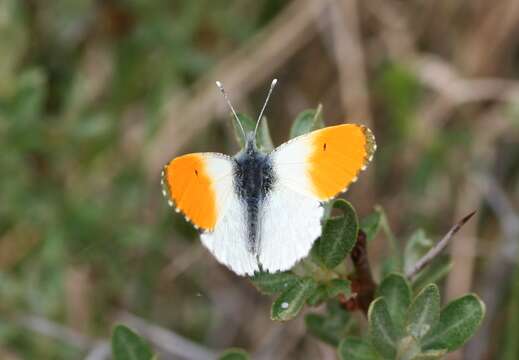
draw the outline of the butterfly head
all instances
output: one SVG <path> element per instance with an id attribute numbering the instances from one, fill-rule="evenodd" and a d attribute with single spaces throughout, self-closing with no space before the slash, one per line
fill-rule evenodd
<path id="1" fill-rule="evenodd" d="M 248 132 L 246 136 L 246 140 L 244 148 L 244 152 L 248 153 L 246 154 L 251 154 L 258 151 L 256 141 L 256 136 L 255 132 L 251 132 Z"/>

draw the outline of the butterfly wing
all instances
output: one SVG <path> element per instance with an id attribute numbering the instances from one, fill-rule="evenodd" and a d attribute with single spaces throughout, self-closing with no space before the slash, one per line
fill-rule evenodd
<path id="1" fill-rule="evenodd" d="M 359 172 L 367 166 L 376 148 L 374 137 L 369 129 L 360 125 L 346 124 L 321 129 L 293 139 L 277 148 L 271 155 L 276 182 L 264 205 L 262 220 L 262 233 L 259 259 L 264 269 L 272 272 L 289 269 L 300 259 L 308 254 L 314 241 L 321 233 L 321 218 L 323 214 L 321 203 L 330 199 L 346 189 L 352 182 L 356 181 Z"/>
<path id="2" fill-rule="evenodd" d="M 321 220 L 324 210 L 319 201 L 289 188 L 281 184 L 276 184 L 265 200 L 262 213 L 261 238 L 259 252 L 259 259 L 263 270 L 270 272 L 289 270 L 296 262 L 308 254 L 315 239 L 321 235 Z"/>
<path id="3" fill-rule="evenodd" d="M 234 190 L 233 183 L 233 159 L 225 155 L 214 153 L 195 153 L 181 156 L 174 159 L 164 167 L 162 174 L 163 193 L 168 199 L 170 206 L 174 206 L 177 212 L 181 211 L 194 226 L 202 230 L 201 239 L 203 243 L 221 263 L 225 264 L 238 274 L 251 274 L 258 269 L 257 260 L 247 249 L 247 235 L 244 205 L 239 200 Z"/>

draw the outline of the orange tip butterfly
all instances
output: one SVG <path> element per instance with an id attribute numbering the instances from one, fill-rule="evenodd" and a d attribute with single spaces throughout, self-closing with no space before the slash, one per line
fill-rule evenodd
<path id="1" fill-rule="evenodd" d="M 308 254 L 314 242 L 321 234 L 321 219 L 324 213 L 323 204 L 348 188 L 371 160 L 376 147 L 375 139 L 371 131 L 362 125 L 348 124 L 327 127 L 295 138 L 281 145 L 269 153 L 261 152 L 256 145 L 256 132 L 269 98 L 278 80 L 274 79 L 257 121 L 255 131 L 246 134 L 231 103 L 221 83 L 215 82 L 226 100 L 246 140 L 244 148 L 233 157 L 217 153 L 194 153 L 177 157 L 164 166 L 162 176 L 163 193 L 170 205 L 180 212 L 201 231 L 201 241 L 219 261 L 239 275 L 252 275 L 258 271 L 274 272 L 287 270 Z"/>

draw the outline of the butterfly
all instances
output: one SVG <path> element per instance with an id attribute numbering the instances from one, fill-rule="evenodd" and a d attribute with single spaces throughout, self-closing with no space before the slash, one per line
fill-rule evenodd
<path id="1" fill-rule="evenodd" d="M 260 151 L 256 143 L 256 133 L 268 100 L 278 80 L 274 79 L 257 121 L 255 130 L 246 134 L 240 121 L 221 83 L 216 83 L 228 104 L 246 140 L 243 149 L 233 157 L 218 153 L 194 153 L 176 157 L 163 167 L 161 179 L 163 193 L 169 203 L 199 230 L 201 241 L 218 260 L 239 275 L 251 275 L 259 271 L 274 272 L 288 270 L 309 253 L 314 242 L 321 234 L 321 222 L 324 212 L 323 204 L 346 190 L 351 183 L 355 182 L 360 171 L 365 169 L 371 160 L 376 149 L 375 139 L 371 131 L 363 125 L 348 124 L 326 127 L 292 139 L 268 153 Z"/>

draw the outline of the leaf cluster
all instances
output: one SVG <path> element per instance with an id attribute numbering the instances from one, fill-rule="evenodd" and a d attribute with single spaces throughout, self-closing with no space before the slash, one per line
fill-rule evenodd
<path id="1" fill-rule="evenodd" d="M 452 260 L 447 256 L 440 256 L 416 275 L 412 282 L 402 274 L 412 267 L 434 245 L 421 228 L 411 235 L 402 252 L 390 227 L 384 211 L 380 208 L 360 220 L 353 206 L 343 199 L 336 199 L 326 205 L 322 234 L 316 241 L 309 256 L 290 271 L 273 273 L 259 272 L 249 279 L 262 294 L 274 297 L 271 307 L 271 319 L 277 321 L 288 321 L 297 316 L 305 306 L 321 310 L 305 314 L 305 322 L 308 332 L 337 349 L 338 355 L 342 360 L 430 360 L 441 359 L 446 354 L 459 348 L 473 336 L 483 320 L 486 307 L 475 294 L 468 294 L 450 302 L 442 310 L 439 289 L 435 283 L 448 273 Z M 123 326 L 117 326 L 113 336 L 114 359 L 150 360 L 153 355 L 148 345 L 134 333 Z M 382 233 L 390 243 L 391 254 L 383 263 L 380 284 L 363 284 L 366 274 L 358 274 L 362 271 L 371 272 L 365 251 L 367 245 L 379 237 Z M 292 138 L 322 127 L 321 106 L 314 110 L 306 110 L 297 117 L 290 132 Z M 368 325 L 363 327 L 352 315 L 352 311 L 360 309 L 357 299 L 365 286 L 371 286 L 370 301 L 366 316 Z M 273 147 L 266 118 L 259 128 L 256 140 L 259 147 L 268 152 Z M 249 359 L 248 354 L 244 350 L 232 348 L 222 353 L 219 359 L 232 360 Z M 253 119 L 239 113 L 240 122 L 246 130 L 252 130 L 255 124 Z M 239 128 L 235 127 L 237 139 L 241 144 L 245 141 Z M 363 267 L 354 262 L 362 257 Z M 352 258 L 353 266 L 346 260 Z"/>
<path id="2" fill-rule="evenodd" d="M 306 314 L 305 321 L 308 331 L 323 341 L 337 348 L 341 359 L 438 359 L 463 345 L 477 330 L 484 316 L 484 305 L 475 294 L 469 294 L 451 302 L 440 311 L 440 293 L 436 283 L 448 273 L 452 265 L 449 255 L 441 255 L 416 275 L 411 282 L 402 275 L 430 250 L 433 244 L 421 228 L 410 236 L 402 252 L 390 227 L 383 209 L 379 208 L 359 221 L 353 205 L 342 199 L 336 199 L 327 204 L 321 237 L 316 240 L 309 257 L 291 271 L 276 273 L 259 273 L 250 279 L 260 292 L 275 297 L 271 307 L 271 319 L 278 321 L 286 321 L 295 317 L 305 306 L 314 307 L 324 304 L 325 312 Z M 349 310 L 359 309 L 355 305 L 358 293 L 364 285 L 359 278 L 358 270 L 347 261 L 357 243 L 360 230 L 368 243 L 383 234 L 390 244 L 391 254 L 383 263 L 381 271 L 382 282 L 378 285 L 374 284 L 373 294 L 367 315 L 369 326 L 366 332 L 353 319 Z M 321 106 L 316 109 L 303 111 L 295 120 L 290 133 L 291 138 L 324 127 L 321 114 Z M 265 120 L 256 140 L 268 151 L 272 145 Z M 251 121 L 240 114 L 246 128 Z"/>

